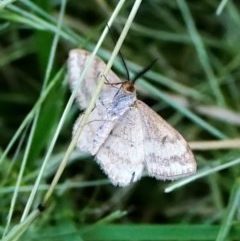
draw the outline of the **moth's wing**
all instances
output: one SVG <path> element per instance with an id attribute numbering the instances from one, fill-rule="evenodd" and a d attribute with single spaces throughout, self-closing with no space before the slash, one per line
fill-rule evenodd
<path id="1" fill-rule="evenodd" d="M 138 100 L 136 103 L 140 113 L 142 122 L 144 139 L 144 155 L 146 168 L 149 175 L 159 179 L 167 180 L 168 179 L 175 179 L 195 173 L 196 169 L 196 164 L 195 159 L 191 150 L 189 146 L 183 137 L 172 127 L 156 113 L 149 107 L 141 101 Z"/>
<path id="2" fill-rule="evenodd" d="M 140 117 L 139 112 L 135 106 L 131 106 L 121 118 L 119 118 L 117 123 L 116 123 L 109 136 L 106 140 L 102 145 L 96 155 L 97 162 L 98 162 L 103 170 L 108 176 L 112 183 L 119 186 L 125 186 L 140 179 L 144 168 L 144 157 L 143 140 L 142 125 Z"/>
<path id="3" fill-rule="evenodd" d="M 91 68 L 87 72 L 85 76 L 80 85 L 79 90 L 77 93 L 76 98 L 78 102 L 83 109 L 87 108 L 92 96 L 93 92 L 95 91 L 100 74 L 102 74 L 106 66 L 106 65 L 99 57 L 95 56 Z M 88 60 L 90 59 L 91 53 L 85 50 L 81 49 L 74 49 L 69 52 L 69 56 L 67 64 L 68 68 L 68 78 L 71 89 L 74 90 L 79 80 L 79 78 Z M 103 89 L 103 93 L 107 93 L 111 88 L 111 92 L 117 91 L 116 86 L 112 86 L 111 84 L 122 82 L 121 81 L 114 72 L 110 70 L 108 75 L 106 77 L 105 75 L 107 84 L 104 85 Z M 110 99 L 112 96 L 107 95 Z M 114 93 L 111 94 L 114 96 Z M 107 97 L 103 97 L 104 99 Z"/>
<path id="4" fill-rule="evenodd" d="M 98 108 L 94 108 L 89 117 L 87 121 L 83 127 L 82 131 L 77 141 L 76 146 L 78 147 L 80 151 L 84 152 L 88 152 L 92 154 L 93 155 L 95 155 L 103 143 L 104 143 L 115 124 L 116 120 L 112 119 L 106 119 L 106 114 L 105 116 L 101 109 L 100 107 Z M 83 115 L 80 115 L 76 122 L 75 123 L 73 130 L 73 136 L 75 136 L 78 129 L 80 125 Z"/>

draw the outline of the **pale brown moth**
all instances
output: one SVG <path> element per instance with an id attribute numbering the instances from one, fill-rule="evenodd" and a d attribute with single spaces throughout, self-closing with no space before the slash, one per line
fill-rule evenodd
<path id="1" fill-rule="evenodd" d="M 96 157 L 96 160 L 114 185 L 125 186 L 140 179 L 144 171 L 147 171 L 148 175 L 157 179 L 166 180 L 172 180 L 193 174 L 196 170 L 196 162 L 192 152 L 184 138 L 162 118 L 143 102 L 137 99 L 135 88 L 131 81 L 122 81 L 114 72 L 110 71 L 105 77 L 108 83 L 105 84 L 93 110 L 92 111 L 86 124 L 85 124 L 76 146 L 83 152 L 87 152 Z M 100 74 L 102 74 L 106 66 L 104 62 L 99 58 L 95 57 L 92 67 L 87 73 L 78 90 L 76 100 L 84 110 L 88 105 L 96 87 Z M 80 49 L 70 50 L 68 62 L 68 69 L 69 83 L 72 90 L 76 88 L 76 84 L 85 65 L 90 56 L 88 51 Z M 73 135 L 74 135 L 82 117 L 81 114 L 74 126 Z"/>

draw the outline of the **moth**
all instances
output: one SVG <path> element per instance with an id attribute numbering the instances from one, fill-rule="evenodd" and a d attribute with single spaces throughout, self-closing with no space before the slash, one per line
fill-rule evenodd
<path id="1" fill-rule="evenodd" d="M 132 82 L 128 80 L 123 82 L 112 70 L 106 77 L 106 82 L 87 121 L 77 142 L 77 146 L 81 152 L 87 152 L 94 156 L 97 162 L 113 184 L 119 186 L 126 186 L 140 179 L 145 171 L 152 177 L 162 180 L 172 180 L 190 175 L 196 172 L 196 162 L 193 154 L 188 144 L 182 136 L 153 110 L 143 102 L 137 99 L 136 91 Z M 77 92 L 76 99 L 82 109 L 87 108 L 97 84 L 99 77 L 105 69 L 106 65 L 99 57 L 95 57 L 91 68 L 86 74 Z M 71 90 L 75 89 L 80 75 L 91 54 L 87 51 L 82 49 L 74 49 L 70 51 L 68 61 L 68 78 Z M 73 130 L 73 137 L 81 121 L 82 115 L 80 115 L 75 124 Z"/>

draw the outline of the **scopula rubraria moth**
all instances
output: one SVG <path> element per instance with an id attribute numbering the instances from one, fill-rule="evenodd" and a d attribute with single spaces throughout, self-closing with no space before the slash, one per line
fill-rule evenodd
<path id="1" fill-rule="evenodd" d="M 193 174 L 196 170 L 196 164 L 194 156 L 189 146 L 183 137 L 163 119 L 144 103 L 137 99 L 134 85 L 129 81 L 123 81 L 112 71 L 105 77 L 108 83 L 105 84 L 87 121 L 77 142 L 77 147 L 83 152 L 91 153 L 114 185 L 125 186 L 140 179 L 145 169 L 148 175 L 163 180 L 172 180 Z M 95 89 L 100 75 L 104 70 L 106 65 L 100 58 L 95 57 L 91 68 L 86 74 L 79 88 L 76 98 L 80 106 L 85 109 L 88 105 Z M 68 62 L 68 73 L 70 86 L 72 90 L 76 88 L 77 82 L 84 67 L 91 54 L 88 51 L 80 49 L 70 50 Z M 74 136 L 83 115 L 80 115 L 75 124 L 73 130 Z"/>

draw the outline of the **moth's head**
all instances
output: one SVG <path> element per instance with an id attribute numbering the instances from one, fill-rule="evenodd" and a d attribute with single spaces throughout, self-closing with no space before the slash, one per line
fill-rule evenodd
<path id="1" fill-rule="evenodd" d="M 122 87 L 124 91 L 124 92 L 128 93 L 132 93 L 135 92 L 135 88 L 133 83 L 130 81 L 125 81 L 124 83 L 123 81 Z"/>

